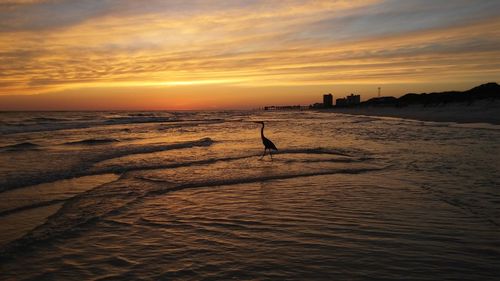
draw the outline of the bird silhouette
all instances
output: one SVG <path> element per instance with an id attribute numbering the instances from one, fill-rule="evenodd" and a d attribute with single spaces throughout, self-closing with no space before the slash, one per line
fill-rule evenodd
<path id="1" fill-rule="evenodd" d="M 261 158 L 262 159 L 265 155 L 267 150 L 269 150 L 269 154 L 272 160 L 272 150 L 278 150 L 274 143 L 270 140 L 264 136 L 264 128 L 265 126 L 263 121 L 258 121 L 254 123 L 257 123 L 262 125 L 261 132 L 261 136 L 262 142 L 264 146 L 264 153 Z"/>

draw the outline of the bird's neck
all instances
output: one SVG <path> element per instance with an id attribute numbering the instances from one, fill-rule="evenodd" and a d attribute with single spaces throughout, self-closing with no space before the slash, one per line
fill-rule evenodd
<path id="1" fill-rule="evenodd" d="M 263 134 L 264 130 L 264 124 L 262 124 L 261 131 L 261 138 L 264 138 L 264 132 Z"/>

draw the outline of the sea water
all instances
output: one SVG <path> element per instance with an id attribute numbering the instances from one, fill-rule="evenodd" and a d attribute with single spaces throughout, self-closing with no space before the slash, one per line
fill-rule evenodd
<path id="1" fill-rule="evenodd" d="M 383 280 L 499 280 L 500 270 L 500 126 L 429 122 L 306 111 L 296 112 L 229 111 L 221 112 L 121 112 L 0 112 L 0 280 L 116 280 L 131 279 L 160 280 L 308 280 L 316 279 Z M 252 121 L 266 121 L 264 133 L 280 150 L 264 157 L 259 125 Z"/>

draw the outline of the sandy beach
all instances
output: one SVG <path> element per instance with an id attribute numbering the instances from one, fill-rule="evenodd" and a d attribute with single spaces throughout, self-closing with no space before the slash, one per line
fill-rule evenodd
<path id="1" fill-rule="evenodd" d="M 375 116 L 392 117 L 425 121 L 446 122 L 469 123 L 481 123 L 500 124 L 500 101 L 479 101 L 469 105 L 462 103 L 456 103 L 445 105 L 433 106 L 413 105 L 405 107 L 394 107 L 390 106 L 384 107 L 374 107 L 370 106 L 350 108 L 338 108 L 328 109 L 327 111 L 346 114 Z"/>

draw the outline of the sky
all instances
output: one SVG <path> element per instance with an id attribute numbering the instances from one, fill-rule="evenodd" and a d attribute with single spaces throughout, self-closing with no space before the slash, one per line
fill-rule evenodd
<path id="1" fill-rule="evenodd" d="M 321 101 L 323 93 L 332 93 L 335 99 L 353 93 L 361 94 L 362 101 L 376 96 L 378 86 L 384 95 L 398 96 L 410 92 L 415 93 L 449 90 L 465 90 L 486 82 L 499 82 L 500 71 L 500 1 L 496 0 L 329 0 L 232 1 L 202 0 L 80 0 L 0 0 L 0 110 L 178 110 L 255 108 L 267 105 L 309 104 Z"/>

